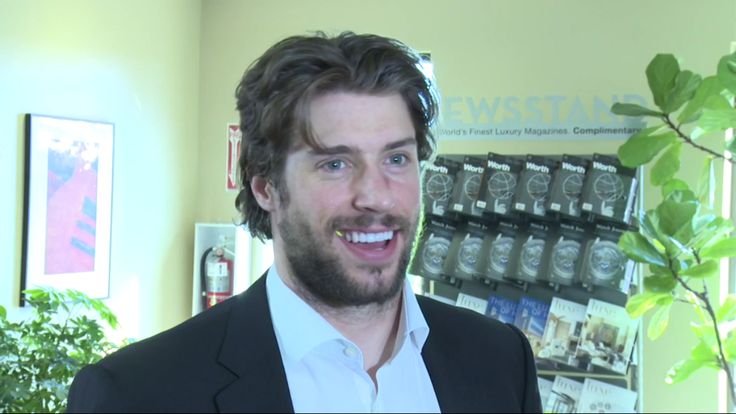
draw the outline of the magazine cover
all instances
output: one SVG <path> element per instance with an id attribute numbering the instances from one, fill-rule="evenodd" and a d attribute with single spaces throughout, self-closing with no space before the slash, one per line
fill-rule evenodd
<path id="1" fill-rule="evenodd" d="M 550 226 L 546 223 L 535 221 L 529 221 L 525 231 L 517 234 L 511 253 L 511 260 L 509 264 L 509 268 L 508 277 L 521 283 L 526 282 L 535 283 L 540 274 L 540 270 L 543 269 L 542 260 L 545 253 L 549 248 L 547 242 L 550 231 Z"/>
<path id="2" fill-rule="evenodd" d="M 549 195 L 551 177 L 556 167 L 556 161 L 540 156 L 528 154 L 524 165 L 524 169 L 520 172 L 519 186 L 518 190 L 514 192 L 513 207 L 515 211 L 535 216 L 544 217 L 546 213 L 546 205 Z"/>
<path id="3" fill-rule="evenodd" d="M 581 210 L 596 217 L 624 224 L 630 224 L 634 210 L 637 186 L 636 169 L 622 166 L 617 157 L 594 153 L 592 163 L 582 189 L 581 200 Z"/>
<path id="4" fill-rule="evenodd" d="M 492 153 L 488 153 L 486 164 L 481 180 L 481 186 L 478 200 L 475 205 L 483 210 L 487 213 L 497 214 L 503 216 L 510 216 L 512 212 L 511 206 L 512 200 L 516 191 L 520 172 L 523 167 L 522 160 L 510 156 L 506 156 Z"/>
<path id="5" fill-rule="evenodd" d="M 449 283 L 454 283 L 454 279 L 443 273 L 443 267 L 446 260 L 451 260 L 448 256 L 450 252 L 450 247 L 452 238 L 455 231 L 455 225 L 451 222 L 435 218 L 428 218 L 424 223 L 420 238 L 417 247 L 416 253 L 412 259 L 409 273 L 431 279 Z"/>
<path id="6" fill-rule="evenodd" d="M 485 249 L 484 254 L 486 254 L 485 277 L 491 281 L 501 281 L 506 279 L 509 270 L 509 262 L 512 260 L 511 253 L 516 235 L 522 230 L 522 226 L 515 222 L 502 220 L 497 222 L 494 229 L 487 233 L 484 245 Z"/>
<path id="7" fill-rule="evenodd" d="M 442 157 L 437 157 L 433 163 L 426 163 L 423 178 L 423 203 L 425 213 L 442 217 L 448 217 L 450 201 L 455 183 L 455 179 L 460 166 L 458 162 Z"/>
<path id="8" fill-rule="evenodd" d="M 487 301 L 483 299 L 464 293 L 460 292 L 457 299 L 455 304 L 456 306 L 472 310 L 481 314 L 484 314 L 484 311 L 487 307 Z"/>
<path id="9" fill-rule="evenodd" d="M 580 279 L 582 284 L 590 289 L 594 286 L 602 286 L 615 289 L 625 293 L 629 292 L 636 264 L 624 254 L 618 246 L 618 241 L 625 230 L 598 222 L 592 230 L 590 239 L 586 242 L 581 265 Z"/>
<path id="10" fill-rule="evenodd" d="M 484 169 L 484 160 L 471 156 L 465 156 L 464 161 L 461 166 L 461 170 L 457 174 L 450 204 L 452 212 L 461 213 L 467 215 L 479 217 L 482 215 L 483 209 L 476 206 L 476 201 L 478 200 L 481 183 L 481 179 Z"/>
<path id="11" fill-rule="evenodd" d="M 541 342 L 550 306 L 550 304 L 541 300 L 528 296 L 522 296 L 518 305 L 514 325 L 524 332 L 530 342 L 534 355 L 537 355 L 541 347 Z"/>
<path id="12" fill-rule="evenodd" d="M 560 221 L 557 227 L 551 232 L 549 243 L 551 248 L 545 251 L 542 262 L 545 266 L 540 275 L 540 280 L 547 280 L 551 286 L 560 285 L 570 286 L 579 281 L 578 275 L 582 266 L 582 261 L 583 249 L 588 237 L 588 232 L 586 227 L 577 223 Z"/>
<path id="13" fill-rule="evenodd" d="M 485 237 L 488 232 L 488 226 L 481 222 L 470 218 L 467 222 L 459 226 L 453 238 L 450 248 L 450 255 L 454 258 L 454 262 L 446 261 L 445 266 L 447 273 L 464 280 L 473 280 L 483 273 L 485 264 L 484 261 L 485 257 L 482 253 Z M 481 311 L 481 313 L 485 310 L 485 306 Z"/>
<path id="14" fill-rule="evenodd" d="M 576 353 L 577 365 L 581 368 L 591 370 L 593 365 L 622 374 L 627 372 L 630 358 L 636 337 L 637 320 L 630 318 L 624 307 L 590 298 L 586 312 L 586 319 L 582 329 L 580 341 Z"/>
<path id="15" fill-rule="evenodd" d="M 559 375 L 555 377 L 550 394 L 545 405 L 543 403 L 544 412 L 557 413 L 574 413 L 576 412 L 582 389 L 582 383 Z"/>
<path id="16" fill-rule="evenodd" d="M 575 218 L 580 218 L 581 214 L 580 205 L 580 199 L 584 181 L 588 169 L 589 161 L 580 157 L 564 154 L 560 165 L 553 176 L 548 203 L 548 210 L 554 212 L 567 216 Z"/>
<path id="17" fill-rule="evenodd" d="M 548 359 L 570 365 L 575 365 L 573 360 L 578 344 L 586 314 L 587 306 L 574 302 L 556 297 L 554 297 L 550 305 L 550 309 L 542 339 L 541 348 L 537 357 L 541 358 Z"/>
<path id="18" fill-rule="evenodd" d="M 542 377 L 537 377 L 538 382 L 538 386 L 543 412 L 546 412 L 545 405 L 548 399 L 552 389 L 553 381 Z"/>
<path id="19" fill-rule="evenodd" d="M 493 318 L 505 323 L 514 323 L 515 320 L 518 302 L 512 299 L 503 296 L 495 292 L 492 292 L 488 299 L 487 306 L 485 313 L 486 316 Z"/>
<path id="20" fill-rule="evenodd" d="M 637 399 L 637 393 L 628 389 L 589 378 L 585 378 L 577 408 L 577 413 L 634 413 Z"/>

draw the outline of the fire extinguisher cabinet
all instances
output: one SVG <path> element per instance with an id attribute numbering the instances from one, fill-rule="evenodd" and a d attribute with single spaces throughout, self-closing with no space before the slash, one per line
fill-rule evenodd
<path id="1" fill-rule="evenodd" d="M 213 254 L 216 249 L 224 250 L 224 257 L 232 261 L 232 294 L 236 295 L 246 289 L 254 279 L 272 264 L 272 251 L 270 245 L 265 245 L 253 239 L 244 227 L 231 224 L 207 223 L 195 223 L 193 262 L 192 316 L 205 309 L 205 299 L 203 293 L 205 289 L 202 283 L 202 260 L 207 257 L 204 253 Z"/>

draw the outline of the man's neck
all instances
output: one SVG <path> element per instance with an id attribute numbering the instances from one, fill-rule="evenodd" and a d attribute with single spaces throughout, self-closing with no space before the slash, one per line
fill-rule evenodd
<path id="1" fill-rule="evenodd" d="M 394 350 L 402 313 L 404 288 L 400 289 L 396 296 L 381 304 L 372 304 L 357 306 L 336 308 L 323 303 L 313 296 L 306 288 L 293 278 L 281 273 L 279 268 L 279 274 L 286 285 L 288 287 L 321 315 L 346 338 L 355 344 L 361 349 L 364 359 L 364 367 L 376 383 L 375 375 L 378 369 L 391 358 Z"/>
<path id="2" fill-rule="evenodd" d="M 402 312 L 402 295 L 401 294 L 382 305 L 371 305 L 339 309 L 314 307 L 318 312 L 332 325 L 348 339 L 357 345 L 363 353 L 365 370 L 374 376 L 376 370 L 391 358 L 395 345 Z"/>

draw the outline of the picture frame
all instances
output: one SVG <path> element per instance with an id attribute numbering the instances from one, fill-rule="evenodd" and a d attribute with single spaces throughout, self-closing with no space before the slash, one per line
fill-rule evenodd
<path id="1" fill-rule="evenodd" d="M 111 238 L 114 125 L 110 123 L 33 114 L 25 114 L 24 212 L 19 303 L 24 306 L 23 290 L 42 287 L 78 290 L 93 298 L 109 297 L 110 242 Z"/>

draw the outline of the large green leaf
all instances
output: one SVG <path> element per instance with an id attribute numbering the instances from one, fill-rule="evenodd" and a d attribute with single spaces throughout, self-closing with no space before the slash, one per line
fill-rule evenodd
<path id="1" fill-rule="evenodd" d="M 663 304 L 653 313 L 649 321 L 647 335 L 650 340 L 655 340 L 662 335 L 668 326 L 672 302 L 672 297 L 669 297 L 669 303 Z"/>
<path id="2" fill-rule="evenodd" d="M 675 86 L 675 79 L 680 71 L 679 64 L 676 59 L 672 54 L 657 54 L 648 65 L 646 69 L 646 74 L 649 86 L 652 93 L 655 104 L 666 113 L 665 108 L 667 98 Z"/>
<path id="3" fill-rule="evenodd" d="M 664 183 L 661 188 L 661 194 L 663 199 L 668 197 L 669 194 L 676 190 L 689 190 L 688 184 L 682 180 L 676 178 L 672 178 Z"/>
<path id="4" fill-rule="evenodd" d="M 667 252 L 668 256 L 672 258 L 673 262 L 677 264 L 677 270 L 689 267 L 691 262 L 694 258 L 693 251 L 689 246 L 689 242 L 681 242 L 679 234 L 683 232 L 682 231 L 691 227 L 687 225 L 680 228 L 675 236 L 667 236 L 670 243 L 669 249 Z M 688 233 L 692 234 L 691 229 Z"/>
<path id="5" fill-rule="evenodd" d="M 658 228 L 666 235 L 674 235 L 682 226 L 689 225 L 697 209 L 697 203 L 693 202 L 678 202 L 668 198 L 665 200 L 656 208 L 659 218 Z M 673 195 L 679 193 L 676 190 Z"/>
<path id="6" fill-rule="evenodd" d="M 680 276 L 686 277 L 697 278 L 705 278 L 713 276 L 718 274 L 719 270 L 718 263 L 714 261 L 709 260 L 702 263 L 683 270 L 680 272 Z"/>
<path id="7" fill-rule="evenodd" d="M 732 127 L 736 126 L 736 111 L 725 97 L 721 95 L 714 95 L 706 99 L 701 116 L 697 121 L 697 125 L 702 131 L 699 133 L 704 134 L 712 132 L 720 132 Z"/>
<path id="8" fill-rule="evenodd" d="M 627 103 L 614 103 L 611 108 L 611 112 L 616 115 L 633 116 L 654 116 L 659 117 L 663 115 L 663 113 L 641 106 L 637 104 Z"/>
<path id="9" fill-rule="evenodd" d="M 644 286 L 645 290 L 649 292 L 662 293 L 669 293 L 676 288 L 677 282 L 671 274 L 659 273 L 644 277 Z"/>
<path id="10" fill-rule="evenodd" d="M 698 121 L 698 125 L 705 131 L 725 131 L 736 126 L 736 110 L 729 108 L 731 109 L 714 110 L 704 109 L 703 114 Z"/>
<path id="11" fill-rule="evenodd" d="M 712 245 L 722 240 L 724 236 L 734 231 L 734 226 L 732 222 L 721 217 L 718 217 L 711 214 L 705 215 L 697 215 L 693 220 L 693 227 L 695 234 L 695 236 L 690 245 L 694 248 L 698 249 Z"/>
<path id="12" fill-rule="evenodd" d="M 668 384 L 675 384 L 683 381 L 689 377 L 693 373 L 705 365 L 705 361 L 699 360 L 696 361 L 688 358 L 677 363 L 669 369 L 664 380 Z"/>
<path id="13" fill-rule="evenodd" d="M 717 76 L 720 82 L 731 92 L 736 94 L 736 52 L 729 55 L 723 56 L 719 61 L 717 68 Z"/>
<path id="14" fill-rule="evenodd" d="M 689 190 L 680 190 L 674 191 L 668 195 L 667 200 L 679 202 L 693 202 L 697 201 L 697 197 L 693 191 Z"/>
<path id="15" fill-rule="evenodd" d="M 701 204 L 707 206 L 707 208 L 712 210 L 714 205 L 715 191 L 715 171 L 713 157 L 710 156 L 705 158 L 704 164 L 699 177 L 697 187 L 697 194 Z"/>
<path id="16" fill-rule="evenodd" d="M 660 233 L 658 230 L 659 215 L 655 208 L 647 211 L 640 215 L 640 232 L 649 240 L 660 239 Z"/>
<path id="17" fill-rule="evenodd" d="M 727 361 L 733 364 L 736 360 L 736 335 L 731 334 L 725 340 L 723 345 L 724 347 L 724 351 Z"/>
<path id="18" fill-rule="evenodd" d="M 620 238 L 618 244 L 620 249 L 630 258 L 638 262 L 642 262 L 662 266 L 666 266 L 667 262 L 665 257 L 641 234 L 634 232 L 625 232 Z"/>
<path id="19" fill-rule="evenodd" d="M 736 318 L 736 295 L 730 294 L 726 296 L 724 301 L 716 312 L 716 317 L 719 322 L 727 321 Z"/>
<path id="20" fill-rule="evenodd" d="M 727 257 L 736 257 L 736 237 L 732 237 L 730 238 L 724 239 L 717 242 L 709 245 L 701 250 L 700 253 L 701 258 L 708 259 L 719 259 Z"/>
<path id="21" fill-rule="evenodd" d="M 666 234 L 660 227 L 661 218 L 657 209 L 646 211 L 640 218 L 640 233 L 653 245 L 660 250 L 664 250 L 667 256 L 673 257 L 681 254 L 682 244 L 674 240 L 672 236 Z M 671 193 L 669 197 L 670 199 L 674 198 L 676 194 L 680 194 L 683 191 L 677 190 Z"/>
<path id="22" fill-rule="evenodd" d="M 676 75 L 675 84 L 673 88 L 666 98 L 663 110 L 666 113 L 671 113 L 677 111 L 684 104 L 691 99 L 702 82 L 702 77 L 688 70 L 683 70 Z"/>
<path id="23" fill-rule="evenodd" d="M 710 96 L 719 95 L 723 88 L 723 86 L 715 75 L 704 78 L 693 97 L 679 114 L 677 118 L 678 122 L 683 123 L 691 122 L 697 119 L 700 115 L 705 102 Z"/>
<path id="24" fill-rule="evenodd" d="M 691 330 L 699 341 L 698 345 L 691 350 L 691 357 L 698 358 L 708 357 L 713 347 L 717 342 L 715 335 L 715 331 L 712 322 L 709 317 L 706 323 L 698 324 L 700 323 L 691 322 L 690 327 Z"/>
<path id="25" fill-rule="evenodd" d="M 648 311 L 659 304 L 660 300 L 665 303 L 672 298 L 670 293 L 647 292 L 643 292 L 629 297 L 625 306 L 627 312 L 631 318 L 637 318 L 642 316 Z"/>
<path id="26" fill-rule="evenodd" d="M 680 141 L 676 141 L 669 146 L 669 147 L 660 157 L 652 168 L 650 180 L 653 186 L 659 186 L 671 179 L 680 167 L 680 157 L 682 145 Z"/>
<path id="27" fill-rule="evenodd" d="M 707 342 L 702 336 L 698 336 L 700 342 L 696 346 L 691 349 L 690 359 L 704 362 L 704 366 L 718 368 L 717 364 L 718 358 L 718 353 L 714 335 L 710 335 L 711 339 Z"/>
<path id="28" fill-rule="evenodd" d="M 694 232 L 692 224 L 693 223 L 689 223 L 680 227 L 673 237 L 678 243 L 682 243 L 680 256 L 683 253 L 690 255 L 692 254 L 691 243 L 694 236 Z"/>
<path id="29" fill-rule="evenodd" d="M 622 164 L 628 167 L 636 167 L 645 164 L 650 161 L 665 148 L 671 144 L 677 141 L 676 135 L 672 130 L 660 134 L 656 134 L 661 127 L 649 127 L 641 130 L 632 136 L 622 145 L 618 148 L 618 157 Z"/>

